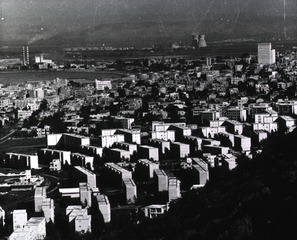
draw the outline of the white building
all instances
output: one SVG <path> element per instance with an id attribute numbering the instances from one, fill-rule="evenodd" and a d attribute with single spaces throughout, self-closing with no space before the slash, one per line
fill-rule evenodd
<path id="1" fill-rule="evenodd" d="M 181 197 L 180 186 L 180 182 L 177 178 L 173 177 L 170 177 L 168 180 L 168 194 L 169 202 L 176 199 Z"/>
<path id="2" fill-rule="evenodd" d="M 275 50 L 272 49 L 271 44 L 272 43 L 258 43 L 258 63 L 262 65 L 267 65 L 274 64 L 275 62 Z"/>
<path id="3" fill-rule="evenodd" d="M 114 182 L 116 182 L 117 185 L 122 186 L 123 186 L 123 179 L 126 178 L 132 178 L 132 172 L 129 171 L 125 169 L 114 163 L 108 162 L 110 163 L 105 163 L 105 174 L 108 179 Z"/>
<path id="4" fill-rule="evenodd" d="M 80 215 L 75 218 L 75 232 L 84 233 L 91 232 L 91 215 Z"/>
<path id="5" fill-rule="evenodd" d="M 274 132 L 276 132 L 278 129 L 278 123 L 276 122 L 272 122 L 274 123 L 255 123 L 251 124 L 253 125 L 253 131 L 259 130 L 263 130 L 269 132 L 269 133 Z"/>
<path id="6" fill-rule="evenodd" d="M 102 148 L 106 147 L 108 148 L 112 146 L 115 142 L 123 142 L 125 141 L 124 136 L 123 134 L 114 134 L 116 135 L 102 136 L 99 137 L 101 145 Z"/>
<path id="7" fill-rule="evenodd" d="M 24 228 L 24 227 L 27 222 L 27 214 L 26 210 L 22 210 L 24 209 L 20 210 L 14 210 L 13 213 L 13 228 L 14 232 L 15 230 Z"/>
<path id="8" fill-rule="evenodd" d="M 74 167 L 73 175 L 76 180 L 76 181 L 81 182 L 85 182 L 89 184 L 90 188 L 95 188 L 97 187 L 96 174 L 83 167 L 77 166 Z"/>
<path id="9" fill-rule="evenodd" d="M 141 210 L 144 214 L 144 216 L 151 219 L 162 215 L 166 212 L 168 211 L 168 206 L 164 204 L 151 204 L 153 205 L 146 206 L 141 208 Z"/>
<path id="10" fill-rule="evenodd" d="M 190 153 L 190 148 L 189 144 L 187 144 L 179 142 L 171 142 L 170 145 L 170 151 L 171 151 L 173 156 L 176 156 L 176 158 L 182 158 L 187 157 Z"/>
<path id="11" fill-rule="evenodd" d="M 50 162 L 55 159 L 59 159 L 63 166 L 66 162 L 70 165 L 71 164 L 70 159 L 71 152 L 69 151 L 64 151 L 52 149 L 42 148 L 38 153 L 39 159 L 42 160 L 42 163 L 46 164 Z"/>
<path id="12" fill-rule="evenodd" d="M 79 183 L 79 190 L 80 200 L 81 204 L 85 207 L 90 207 L 91 205 L 91 200 L 92 202 L 91 196 L 92 198 L 91 190 L 88 184 L 84 182 L 80 182 L 82 183 Z"/>
<path id="13" fill-rule="evenodd" d="M 124 185 L 124 189 L 126 201 L 128 204 L 132 203 L 136 203 L 135 202 L 137 198 L 137 188 L 135 182 L 130 178 L 124 178 L 123 181 Z"/>
<path id="14" fill-rule="evenodd" d="M 95 86 L 97 90 L 102 91 L 104 91 L 107 87 L 110 91 L 112 89 L 112 85 L 111 80 L 99 80 L 95 79 Z"/>
<path id="15" fill-rule="evenodd" d="M 39 167 L 38 157 L 37 155 L 33 155 L 14 153 L 6 153 L 6 158 L 5 158 L 8 164 L 13 165 L 17 167 L 27 167 L 31 169 L 38 169 Z"/>
<path id="16" fill-rule="evenodd" d="M 146 145 L 140 145 L 138 148 L 138 156 L 140 156 L 142 158 L 149 159 L 153 159 L 155 161 L 159 161 L 159 150 L 158 148 Z"/>
<path id="17" fill-rule="evenodd" d="M 78 153 L 71 153 L 71 165 L 76 166 L 88 167 L 93 170 L 94 168 L 93 164 L 94 158 L 93 156 L 90 156 Z"/>
<path id="18" fill-rule="evenodd" d="M 204 160 L 197 158 L 193 158 L 195 159 L 190 159 L 192 160 L 192 164 L 193 180 L 194 180 L 193 184 L 196 185 L 204 186 L 209 179 L 209 172 L 207 163 L 203 161 Z"/>
<path id="19" fill-rule="evenodd" d="M 42 201 L 42 210 L 44 214 L 45 219 L 47 223 L 51 221 L 53 224 L 55 220 L 54 221 L 55 215 L 54 211 L 55 207 L 54 204 L 54 200 L 49 198 L 47 198 Z"/>
<path id="20" fill-rule="evenodd" d="M 5 212 L 1 206 L 0 207 L 0 226 L 4 227 L 3 226 L 5 225 Z"/>
<path id="21" fill-rule="evenodd" d="M 54 159 L 50 162 L 50 166 L 49 167 L 50 171 L 61 171 L 62 165 L 60 160 L 58 159 Z"/>
<path id="22" fill-rule="evenodd" d="M 168 189 L 168 177 L 164 171 L 160 169 L 155 169 L 154 172 L 154 182 L 156 186 L 156 188 L 158 192 L 167 191 Z"/>
<path id="23" fill-rule="evenodd" d="M 24 226 L 25 227 L 17 229 L 9 236 L 9 240 L 34 240 L 45 239 L 46 235 L 46 222 L 44 217 L 31 217 Z"/>
<path id="24" fill-rule="evenodd" d="M 76 208 L 71 208 L 73 209 L 66 209 L 66 213 L 70 210 L 72 211 L 68 214 L 69 227 L 71 231 L 82 233 L 91 232 L 91 217 L 92 216 L 88 215 L 88 212 L 86 208 L 82 209 Z"/>
<path id="25" fill-rule="evenodd" d="M 100 212 L 102 213 L 103 217 L 105 223 L 107 223 L 111 221 L 111 210 L 109 201 L 107 196 L 105 195 L 97 194 L 99 195 L 96 195 L 97 200 Z"/>
<path id="26" fill-rule="evenodd" d="M 155 169 L 159 169 L 159 164 L 156 163 L 146 159 L 139 159 L 138 161 L 137 168 L 137 172 L 139 172 L 141 176 L 142 176 L 146 179 L 152 179 L 154 175 L 154 171 Z"/>
<path id="27" fill-rule="evenodd" d="M 226 131 L 226 127 L 224 126 L 221 126 L 217 127 L 202 127 L 200 128 L 204 137 L 209 138 L 213 138 L 216 134 L 221 133 L 225 133 Z"/>
<path id="28" fill-rule="evenodd" d="M 46 187 L 36 187 L 34 197 L 34 202 L 35 212 L 41 212 L 42 210 L 43 199 L 44 200 L 45 200 L 47 196 L 46 193 Z"/>
<path id="29" fill-rule="evenodd" d="M 251 149 L 251 138 L 241 135 L 236 135 L 234 138 L 234 146 L 236 150 L 242 151 L 247 152 L 245 151 L 250 151 Z"/>

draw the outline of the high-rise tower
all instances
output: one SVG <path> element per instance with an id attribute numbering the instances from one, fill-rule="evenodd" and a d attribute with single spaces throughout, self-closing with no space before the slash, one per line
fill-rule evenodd
<path id="1" fill-rule="evenodd" d="M 23 66 L 26 66 L 27 65 L 26 60 L 26 53 L 25 46 L 23 46 L 23 53 L 22 51 L 23 57 Z"/>
<path id="2" fill-rule="evenodd" d="M 23 53 L 22 51 L 23 57 L 23 66 L 26 66 L 30 64 L 29 49 L 29 48 L 30 47 L 26 46 L 27 47 L 23 46 Z"/>
<path id="3" fill-rule="evenodd" d="M 258 63 L 264 65 L 274 64 L 275 62 L 275 50 L 271 48 L 271 43 L 258 43 Z"/>
<path id="4" fill-rule="evenodd" d="M 27 65 L 31 64 L 30 63 L 29 52 L 29 48 L 27 45 L 26 50 L 26 57 Z"/>

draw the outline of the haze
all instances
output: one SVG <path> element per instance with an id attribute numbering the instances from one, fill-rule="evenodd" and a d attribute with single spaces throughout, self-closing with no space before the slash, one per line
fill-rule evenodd
<path id="1" fill-rule="evenodd" d="M 68 45 L 91 44 L 104 44 L 120 46 L 134 45 L 139 46 L 160 43 L 169 44 L 176 41 L 191 42 L 191 33 L 206 34 L 208 40 L 217 41 L 232 39 L 296 39 L 296 28 L 294 24 L 296 20 L 297 0 L 245 0 L 111 0 L 2 0 L 0 4 L 1 15 L 0 30 L 2 44 L 61 44 Z"/>

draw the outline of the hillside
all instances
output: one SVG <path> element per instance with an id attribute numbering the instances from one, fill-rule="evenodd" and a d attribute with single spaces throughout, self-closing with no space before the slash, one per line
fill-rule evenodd
<path id="1" fill-rule="evenodd" d="M 184 239 L 215 240 L 275 239 L 297 239 L 297 160 L 296 156 L 297 130 L 287 135 L 273 136 L 267 142 L 262 154 L 251 160 L 242 157 L 238 160 L 239 164 L 237 168 L 231 172 L 218 171 L 215 178 L 210 181 L 203 190 L 189 192 L 179 201 L 171 205 L 170 213 L 161 218 L 144 222 L 138 225 L 132 225 L 120 231 L 113 232 L 102 239 Z"/>

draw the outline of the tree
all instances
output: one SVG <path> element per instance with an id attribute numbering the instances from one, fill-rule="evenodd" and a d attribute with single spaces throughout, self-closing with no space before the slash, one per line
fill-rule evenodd
<path id="1" fill-rule="evenodd" d="M 41 102 L 40 107 L 39 105 L 39 110 L 43 111 L 47 110 L 48 106 L 48 103 L 46 99 L 43 99 Z"/>

